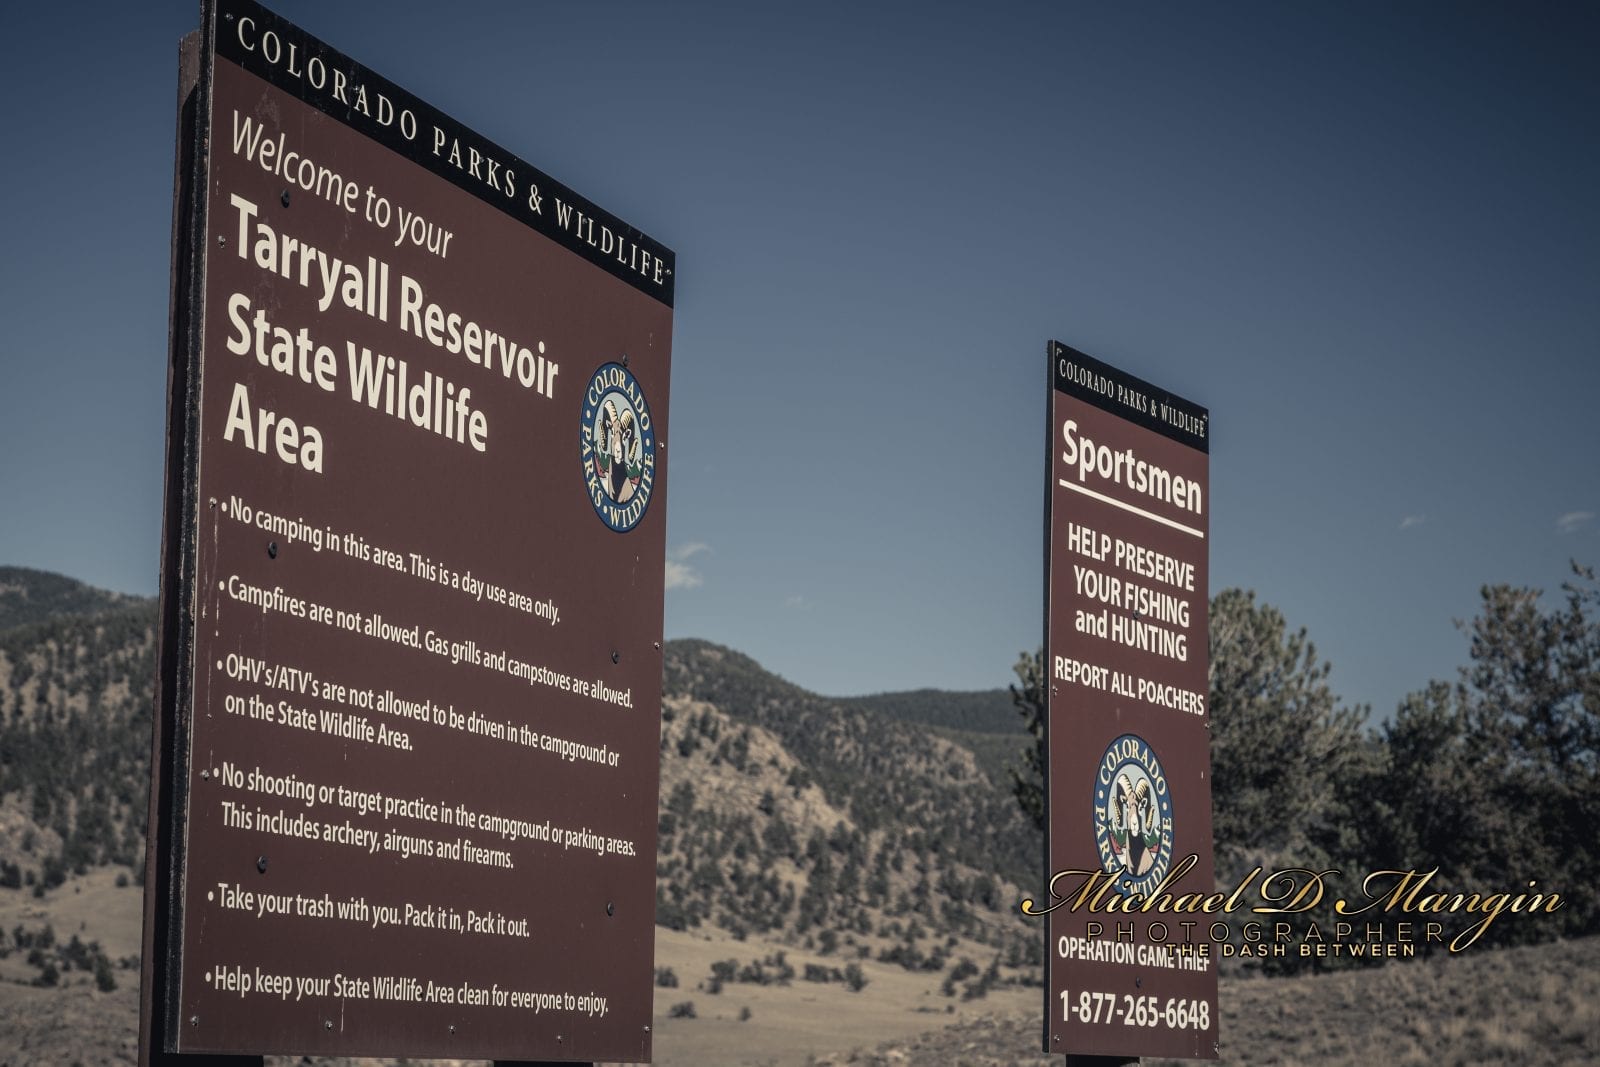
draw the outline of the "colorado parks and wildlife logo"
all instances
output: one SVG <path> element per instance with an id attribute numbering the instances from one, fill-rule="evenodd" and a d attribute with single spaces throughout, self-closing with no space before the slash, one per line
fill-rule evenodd
<path id="1" fill-rule="evenodd" d="M 1114 876 L 1115 884 L 1125 893 L 1145 891 L 1165 876 L 1172 862 L 1173 808 L 1170 789 L 1163 770 L 1151 746 L 1138 735 L 1124 734 L 1110 743 L 1097 766 L 1094 785 L 1094 823 L 1097 852 L 1102 867 Z"/>
<path id="2" fill-rule="evenodd" d="M 584 393 L 582 424 L 582 460 L 587 493 L 598 516 L 615 532 L 628 532 L 640 522 L 653 492 L 656 440 L 647 402 L 637 380 L 624 365 L 608 361 L 595 372 Z"/>

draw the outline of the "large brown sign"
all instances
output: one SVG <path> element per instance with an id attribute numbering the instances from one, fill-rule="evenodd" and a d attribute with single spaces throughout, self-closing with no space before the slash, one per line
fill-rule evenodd
<path id="1" fill-rule="evenodd" d="M 1216 1058 L 1218 1025 L 1214 963 L 1205 944 L 1211 916 L 1164 909 L 1186 894 L 1213 892 L 1208 729 L 1208 644 L 1209 416 L 1203 409 L 1052 341 L 1047 589 L 1047 852 L 1050 877 L 1045 1051 L 1080 1054 Z"/>
<path id="2" fill-rule="evenodd" d="M 147 918 L 146 1020 L 149 1048 L 177 1052 L 633 1061 L 650 1059 L 667 430 L 673 254 L 506 151 L 248 0 L 219 0 L 205 11 L 182 141 L 164 593 L 163 671 Z"/>

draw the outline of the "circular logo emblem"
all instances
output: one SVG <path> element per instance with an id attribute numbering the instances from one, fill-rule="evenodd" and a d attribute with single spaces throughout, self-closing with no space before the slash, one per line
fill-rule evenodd
<path id="1" fill-rule="evenodd" d="M 622 364 L 605 363 L 593 374 L 584 394 L 581 451 L 587 494 L 599 518 L 614 531 L 625 532 L 637 526 L 649 503 L 653 491 L 656 441 L 647 402 L 635 378 Z"/>
<path id="2" fill-rule="evenodd" d="M 1103 868 L 1115 877 L 1115 885 L 1126 894 L 1145 891 L 1159 882 L 1169 869 L 1172 860 L 1173 814 L 1172 798 L 1163 769 L 1151 746 L 1137 735 L 1125 734 L 1112 741 L 1098 764 L 1094 788 L 1094 823 L 1097 852 Z"/>

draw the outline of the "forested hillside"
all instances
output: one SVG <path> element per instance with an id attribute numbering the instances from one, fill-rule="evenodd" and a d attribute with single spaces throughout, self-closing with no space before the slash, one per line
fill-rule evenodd
<path id="1" fill-rule="evenodd" d="M 911 692 L 841 700 L 809 693 L 733 650 L 693 640 L 668 642 L 665 653 L 657 919 L 667 927 L 763 936 L 930 969 L 945 968 L 951 938 L 989 947 L 997 963 L 1024 964 L 1039 953 L 1037 931 L 1014 913 L 1019 895 L 1038 891 L 1041 840 L 1025 809 L 1038 804 L 1036 767 L 1010 780 L 1031 742 L 1001 715 L 998 693 Z M 1480 614 L 1464 626 L 1467 665 L 1454 683 L 1433 682 L 1377 723 L 1340 701 L 1307 635 L 1253 595 L 1230 589 L 1213 598 L 1211 644 L 1214 804 L 1219 881 L 1286 864 L 1358 874 L 1388 868 L 1438 869 L 1437 889 L 1517 893 L 1531 881 L 1562 896 L 1564 907 L 1539 920 L 1502 917 L 1486 940 L 1497 944 L 1600 931 L 1600 874 L 1592 830 L 1600 821 L 1600 594 L 1592 573 L 1580 568 L 1558 597 L 1501 586 L 1485 587 Z M 43 893 L 70 874 L 117 862 L 141 870 L 155 645 L 155 604 L 91 590 L 62 577 L 9 568 L 0 574 L 0 600 L 14 625 L 0 630 L 0 892 Z M 1038 660 L 1024 656 L 1015 697 L 1024 710 L 1039 708 Z"/>
<path id="2" fill-rule="evenodd" d="M 95 615 L 117 608 L 152 606 L 153 600 L 97 589 L 62 575 L 26 568 L 0 565 L 0 631 L 68 616 Z"/>
<path id="3" fill-rule="evenodd" d="M 8 596 L 27 608 L 12 614 L 34 620 L 0 632 L 0 813 L 0 885 L 49 887 L 60 883 L 67 873 L 107 863 L 142 865 L 155 647 L 155 603 L 101 593 L 48 574 L 21 584 L 9 570 Z"/>

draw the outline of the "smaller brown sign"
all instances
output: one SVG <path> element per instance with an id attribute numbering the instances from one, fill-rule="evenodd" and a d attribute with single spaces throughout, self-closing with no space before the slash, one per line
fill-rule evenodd
<path id="1" fill-rule="evenodd" d="M 1087 1054 L 1216 1058 L 1217 1049 L 1216 975 L 1204 924 L 1191 915 L 1140 907 L 1144 901 L 1213 889 L 1208 730 L 1208 413 L 1196 406 L 1058 343 L 1052 343 L 1047 588 L 1047 875 L 1050 880 L 1045 1051 Z"/>

